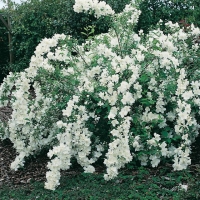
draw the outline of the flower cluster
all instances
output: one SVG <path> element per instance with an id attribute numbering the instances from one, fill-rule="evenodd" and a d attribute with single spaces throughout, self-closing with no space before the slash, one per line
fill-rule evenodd
<path id="1" fill-rule="evenodd" d="M 75 12 L 79 13 L 82 12 L 87 12 L 89 11 L 90 13 L 94 12 L 94 16 L 97 18 L 102 17 L 100 16 L 113 15 L 114 13 L 114 12 L 110 6 L 103 1 L 93 0 L 85 0 L 87 1 L 79 0 L 75 0 L 75 5 L 73 7 Z"/>
<path id="2" fill-rule="evenodd" d="M 188 60 L 192 57 L 194 62 L 199 52 L 199 45 L 194 42 L 193 38 L 200 36 L 200 30 L 192 25 L 190 29 L 186 32 L 177 25 L 170 22 L 166 23 L 166 27 L 170 30 L 170 34 L 166 34 L 158 28 L 144 36 L 142 30 L 138 34 L 133 32 L 132 26 L 137 22 L 140 12 L 133 3 L 126 6 L 123 12 L 113 16 L 113 24 L 108 33 L 99 35 L 80 45 L 69 36 L 57 34 L 50 39 L 43 39 L 36 49 L 35 54 L 31 59 L 30 66 L 23 72 L 9 75 L 4 81 L 0 88 L 0 105 L 5 107 L 9 102 L 14 110 L 8 124 L 0 123 L 0 135 L 2 139 L 9 138 L 19 154 L 10 167 L 15 170 L 24 165 L 25 157 L 39 152 L 44 148 L 49 147 L 48 157 L 52 160 L 47 165 L 49 170 L 46 175 L 47 181 L 44 185 L 46 189 L 54 190 L 59 184 L 60 170 L 68 170 L 71 164 L 71 158 L 74 157 L 87 173 L 93 173 L 95 169 L 92 164 L 99 159 L 104 159 L 104 163 L 107 169 L 104 176 L 105 180 L 109 180 L 117 176 L 119 169 L 134 160 L 139 160 L 142 165 L 150 165 L 156 168 L 161 161 L 173 161 L 173 170 L 181 170 L 186 168 L 191 162 L 190 158 L 191 146 L 198 134 L 200 126 L 197 119 L 200 115 L 200 81 L 188 75 Z M 93 10 L 97 16 L 113 14 L 107 4 L 96 1 L 75 1 L 74 10 L 78 12 Z M 30 88 L 34 88 L 34 95 L 30 95 Z"/>

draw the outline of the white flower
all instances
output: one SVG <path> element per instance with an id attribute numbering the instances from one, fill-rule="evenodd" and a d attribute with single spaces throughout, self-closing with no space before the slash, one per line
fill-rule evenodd
<path id="1" fill-rule="evenodd" d="M 166 157 L 168 155 L 168 151 L 166 147 L 167 146 L 166 142 L 161 142 L 163 143 L 159 145 L 161 149 L 161 152 L 162 156 Z"/>
<path id="2" fill-rule="evenodd" d="M 178 37 L 180 38 L 178 39 L 185 40 L 187 39 L 187 34 L 182 30 L 184 29 L 180 29 Z"/>
<path id="3" fill-rule="evenodd" d="M 186 112 L 181 112 L 178 114 L 181 121 L 184 122 L 182 121 L 187 120 L 188 116 L 188 113 Z"/>
<path id="4" fill-rule="evenodd" d="M 68 118 L 71 114 L 72 110 L 73 109 L 69 107 L 64 110 L 62 110 L 63 116 L 67 116 Z"/>
<path id="5" fill-rule="evenodd" d="M 182 94 L 183 97 L 185 101 L 189 100 L 190 99 L 194 96 L 193 92 L 190 90 L 191 91 L 187 91 Z"/>
<path id="6" fill-rule="evenodd" d="M 57 124 L 58 127 L 61 128 L 63 127 L 64 123 L 62 121 L 58 121 Z"/>
<path id="7" fill-rule="evenodd" d="M 116 103 L 118 99 L 118 95 L 116 91 L 112 91 L 114 92 L 109 96 L 108 95 L 108 100 L 111 106 L 114 106 Z"/>
<path id="8" fill-rule="evenodd" d="M 188 138 L 188 134 L 186 134 L 182 136 L 183 141 L 184 140 L 187 140 Z"/>
<path id="9" fill-rule="evenodd" d="M 180 184 L 179 185 L 180 190 L 182 190 L 187 191 L 188 187 L 188 185 Z"/>
<path id="10" fill-rule="evenodd" d="M 129 83 L 125 82 L 127 81 L 122 81 L 120 86 L 118 88 L 118 92 L 121 93 L 125 93 L 130 87 Z"/>
<path id="11" fill-rule="evenodd" d="M 156 140 L 153 138 L 149 140 L 147 140 L 147 144 L 150 145 L 150 149 L 152 146 L 157 146 Z"/>
<path id="12" fill-rule="evenodd" d="M 113 127 L 114 127 L 118 124 L 120 123 L 115 119 L 111 121 Z"/>
<path id="13" fill-rule="evenodd" d="M 152 167 L 157 167 L 160 162 L 160 158 L 159 157 L 155 155 L 151 155 L 149 158 L 151 161 Z"/>
<path id="14" fill-rule="evenodd" d="M 89 165 L 90 166 L 84 167 L 84 172 L 87 173 L 94 173 L 95 172 L 95 168 L 93 166 Z"/>
<path id="15" fill-rule="evenodd" d="M 132 94 L 130 92 L 126 92 L 123 96 L 122 100 L 121 101 L 124 105 L 127 104 L 128 104 L 132 105 L 135 101 Z"/>
<path id="16" fill-rule="evenodd" d="M 60 178 L 60 172 L 57 170 L 53 170 L 55 171 L 48 171 L 46 174 L 47 182 L 45 184 L 45 188 L 51 190 L 55 190 L 58 185 L 59 185 L 59 181 L 58 181 Z"/>
<path id="17" fill-rule="evenodd" d="M 191 26 L 190 26 L 192 30 L 192 34 L 196 36 L 200 35 L 200 30 L 197 26 L 196 29 L 192 23 Z"/>
<path id="18" fill-rule="evenodd" d="M 111 47 L 113 47 L 117 46 L 119 42 L 118 41 L 117 37 L 113 37 L 111 40 L 110 45 L 111 43 Z"/>
<path id="19" fill-rule="evenodd" d="M 172 112 L 168 112 L 167 115 L 168 120 L 173 121 L 175 118 L 176 117 L 174 113 Z"/>
<path id="20" fill-rule="evenodd" d="M 112 107 L 108 116 L 108 119 L 114 119 L 117 114 L 118 108 L 114 107 Z"/>
<path id="21" fill-rule="evenodd" d="M 119 75 L 117 74 L 113 75 L 111 77 L 112 82 L 113 82 L 117 83 L 119 79 Z"/>
<path id="22" fill-rule="evenodd" d="M 130 110 L 130 106 L 124 106 L 119 113 L 119 114 L 122 118 L 126 116 Z"/>
<path id="23" fill-rule="evenodd" d="M 161 140 L 160 135 L 155 133 L 154 134 L 155 139 L 157 142 Z"/>
<path id="24" fill-rule="evenodd" d="M 138 141 L 134 141 L 133 144 L 132 144 L 135 149 L 135 151 L 139 151 L 140 150 L 142 146 L 140 145 Z"/>
<path id="25" fill-rule="evenodd" d="M 136 55 L 135 55 L 137 60 L 140 62 L 144 60 L 145 56 L 140 52 L 138 51 Z"/>

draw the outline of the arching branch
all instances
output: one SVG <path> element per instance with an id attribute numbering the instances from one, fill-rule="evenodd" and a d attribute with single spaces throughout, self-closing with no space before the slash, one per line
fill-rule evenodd
<path id="1" fill-rule="evenodd" d="M 0 18 L 3 23 L 10 33 L 11 33 L 11 29 L 7 22 L 5 21 L 2 15 L 3 14 L 0 14 Z"/>

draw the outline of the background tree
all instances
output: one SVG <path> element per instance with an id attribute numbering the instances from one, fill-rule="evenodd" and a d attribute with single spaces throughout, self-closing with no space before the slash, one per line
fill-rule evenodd
<path id="1" fill-rule="evenodd" d="M 9 56 L 8 39 L 8 31 L 5 26 L 2 22 L 1 20 L 0 23 L 0 83 L 3 79 L 4 75 L 3 68 L 8 64 L 9 60 Z"/>
<path id="2" fill-rule="evenodd" d="M 185 20 L 191 23 L 196 23 L 194 24 L 199 25 L 198 14 L 200 14 L 198 0 L 191 0 L 193 1 L 185 0 L 186 1 L 180 0 L 171 0 L 173 1 L 165 0 L 143 0 L 140 5 L 140 9 L 142 12 L 141 16 L 140 14 L 139 22 L 137 28 L 137 30 L 144 29 L 142 30 L 146 33 L 158 23 L 160 19 L 164 21 L 165 22 L 170 21 L 175 22 L 173 23 L 178 22 L 182 20 Z M 165 28 L 163 25 L 163 29 Z"/>

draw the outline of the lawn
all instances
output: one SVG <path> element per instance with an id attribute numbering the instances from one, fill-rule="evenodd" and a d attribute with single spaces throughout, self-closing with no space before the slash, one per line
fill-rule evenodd
<path id="1" fill-rule="evenodd" d="M 200 168 L 199 159 L 195 159 L 198 155 L 198 148 L 194 148 L 192 156 L 193 160 L 192 165 L 186 170 L 174 172 L 170 164 L 162 165 L 156 168 L 136 167 L 129 165 L 124 169 L 122 169 L 118 177 L 110 181 L 106 182 L 103 178 L 105 168 L 101 165 L 96 166 L 96 172 L 92 174 L 85 174 L 81 168 L 75 163 L 73 165 L 70 170 L 63 172 L 60 182 L 60 186 L 55 191 L 51 191 L 44 189 L 44 184 L 47 159 L 44 154 L 37 157 L 37 162 L 35 162 L 35 158 L 29 159 L 24 168 L 16 172 L 12 172 L 9 168 L 9 164 L 15 155 L 15 152 L 12 145 L 9 141 L 0 142 L 1 150 L 1 171 L 0 194 L 0 200 L 31 200 L 35 199 L 40 200 L 48 200 L 53 199 L 58 200 L 62 199 L 77 200 L 104 200 L 102 199 L 109 200 L 111 199 L 116 200 L 123 200 L 128 199 L 139 200 L 181 200 L 186 199 L 191 200 L 200 199 Z M 3 160 L 5 161 L 5 165 L 3 166 Z M 187 186 L 186 190 L 183 188 Z M 198 139 L 197 141 L 195 145 L 197 145 Z"/>

